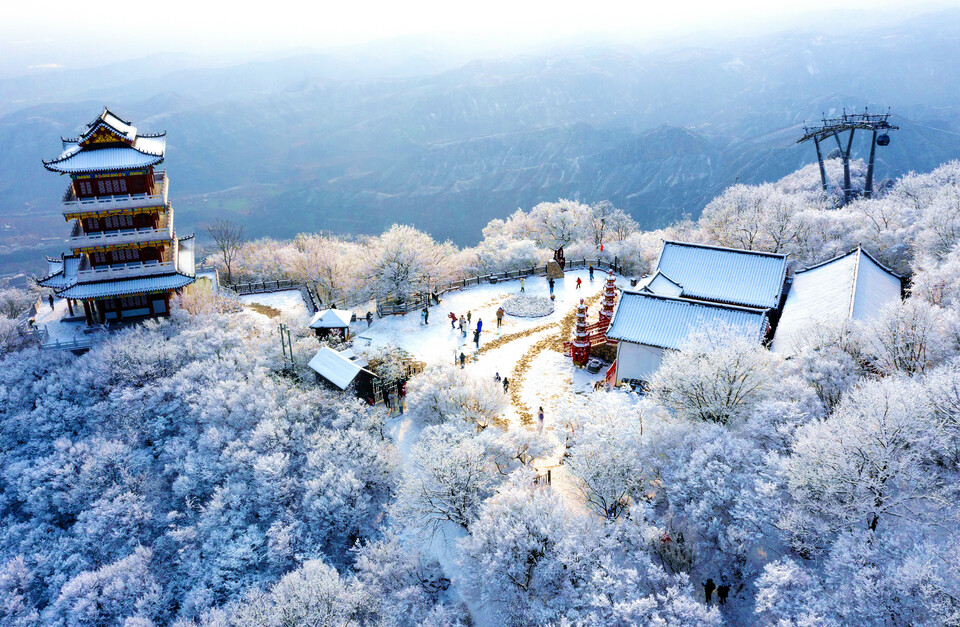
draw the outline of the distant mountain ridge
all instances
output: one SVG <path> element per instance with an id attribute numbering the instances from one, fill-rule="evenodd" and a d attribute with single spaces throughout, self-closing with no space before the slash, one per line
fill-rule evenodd
<path id="1" fill-rule="evenodd" d="M 309 229 L 374 234 L 394 222 L 412 223 L 439 238 L 466 245 L 476 241 L 485 222 L 539 202 L 568 196 L 587 202 L 609 199 L 648 228 L 664 225 L 687 213 L 696 216 L 706 202 L 729 184 L 777 179 L 814 159 L 812 147 L 795 145 L 802 123 L 850 107 L 891 105 L 901 128 L 878 154 L 878 178 L 894 177 L 910 170 L 928 170 L 960 154 L 960 65 L 944 61 L 960 58 L 960 11 L 947 11 L 877 30 L 856 32 L 841 38 L 810 33 L 749 39 L 717 45 L 643 53 L 624 48 L 594 48 L 549 55 L 473 61 L 452 70 L 415 76 L 349 78 L 350 64 L 316 54 L 215 68 L 186 68 L 163 73 L 162 59 L 150 63 L 155 75 L 131 75 L 131 63 L 104 73 L 102 85 L 90 80 L 95 71 L 54 90 L 48 77 L 1 80 L 0 155 L 0 271 L 12 271 L 39 254 L 23 245 L 53 249 L 64 232 L 57 202 L 67 182 L 43 171 L 39 160 L 59 153 L 58 135 L 69 135 L 106 102 L 134 120 L 141 129 L 168 131 L 167 170 L 176 183 L 177 223 L 186 231 L 221 214 L 243 220 L 251 236 L 288 237 Z M 76 100 L 17 108 L 13 101 L 26 89 L 36 102 L 45 91 Z"/>

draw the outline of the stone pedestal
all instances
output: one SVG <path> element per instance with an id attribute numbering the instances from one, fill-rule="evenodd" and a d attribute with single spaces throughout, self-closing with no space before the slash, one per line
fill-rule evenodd
<path id="1" fill-rule="evenodd" d="M 556 260 L 550 260 L 547 265 L 547 277 L 557 280 L 564 278 L 564 271 Z"/>

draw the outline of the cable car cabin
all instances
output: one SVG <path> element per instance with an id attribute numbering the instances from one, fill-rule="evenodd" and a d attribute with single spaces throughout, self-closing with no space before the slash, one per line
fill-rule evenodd
<path id="1" fill-rule="evenodd" d="M 876 141 L 877 145 L 882 146 L 886 146 L 890 144 L 890 139 L 889 134 L 885 133 L 878 136 Z"/>

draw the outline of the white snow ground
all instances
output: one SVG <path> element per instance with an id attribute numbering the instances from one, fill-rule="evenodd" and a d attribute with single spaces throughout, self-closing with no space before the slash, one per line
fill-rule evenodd
<path id="1" fill-rule="evenodd" d="M 300 290 L 285 290 L 274 292 L 244 295 L 240 296 L 240 302 L 245 305 L 254 303 L 280 310 L 286 319 L 301 321 L 305 326 L 309 321 L 313 313 L 309 314 Z"/>

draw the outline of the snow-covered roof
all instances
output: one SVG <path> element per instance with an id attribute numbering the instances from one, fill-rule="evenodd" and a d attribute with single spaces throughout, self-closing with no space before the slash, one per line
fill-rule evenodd
<path id="1" fill-rule="evenodd" d="M 351 311 L 332 309 L 328 309 L 317 312 L 309 322 L 309 327 L 314 329 L 331 328 L 349 328 L 352 315 Z"/>
<path id="2" fill-rule="evenodd" d="M 342 390 L 346 389 L 360 371 L 365 370 L 360 365 L 346 357 L 342 354 L 328 347 L 323 347 L 308 363 L 309 367 Z"/>
<path id="3" fill-rule="evenodd" d="M 74 174 L 78 173 L 138 169 L 158 164 L 163 160 L 166 140 L 164 133 L 138 135 L 136 127 L 129 122 L 120 118 L 105 108 L 99 117 L 87 125 L 87 130 L 75 139 L 62 139 L 63 151 L 59 157 L 44 162 L 44 166 L 51 171 Z M 110 132 L 101 132 L 98 137 L 94 137 L 103 128 Z M 112 140 L 115 135 L 118 139 Z"/>
<path id="4" fill-rule="evenodd" d="M 674 283 L 681 286 L 684 297 L 728 303 L 750 307 L 774 308 L 778 306 L 786 276 L 787 264 L 785 255 L 765 252 L 735 249 L 665 240 L 656 269 L 663 273 Z"/>
<path id="5" fill-rule="evenodd" d="M 157 137 L 138 137 L 131 146 L 117 146 L 95 149 L 85 149 L 78 144 L 72 143 L 65 144 L 66 148 L 60 156 L 50 161 L 44 161 L 44 165 L 48 170 L 64 173 L 78 173 L 136 169 L 156 165 L 163 161 L 165 150 L 165 136 Z"/>
<path id="6" fill-rule="evenodd" d="M 81 260 L 80 256 L 76 255 L 65 255 L 58 259 L 48 258 L 49 275 L 38 281 L 39 285 L 57 290 L 65 289 L 76 282 L 77 278 L 77 273 Z"/>
<path id="7" fill-rule="evenodd" d="M 660 295 L 678 297 L 682 295 L 683 291 L 683 287 L 659 270 L 652 275 L 645 278 L 642 286 L 638 285 L 639 291 L 644 291 Z"/>
<path id="8" fill-rule="evenodd" d="M 860 247 L 851 252 L 796 273 L 781 316 L 771 350 L 786 354 L 792 352 L 797 335 L 806 324 L 817 321 L 867 320 L 875 316 L 886 304 L 899 300 L 901 296 L 901 278 L 878 262 Z"/>
<path id="9" fill-rule="evenodd" d="M 83 299 L 162 292 L 181 288 L 193 282 L 196 278 L 177 273 L 147 277 L 85 283 L 78 283 L 57 293 L 61 298 Z"/>
<path id="10" fill-rule="evenodd" d="M 616 308 L 607 336 L 618 340 L 662 348 L 679 349 L 692 331 L 700 326 L 708 324 L 723 324 L 742 331 L 747 336 L 760 342 L 766 329 L 766 313 L 764 309 L 752 308 L 705 302 L 641 292 L 624 291 Z"/>

